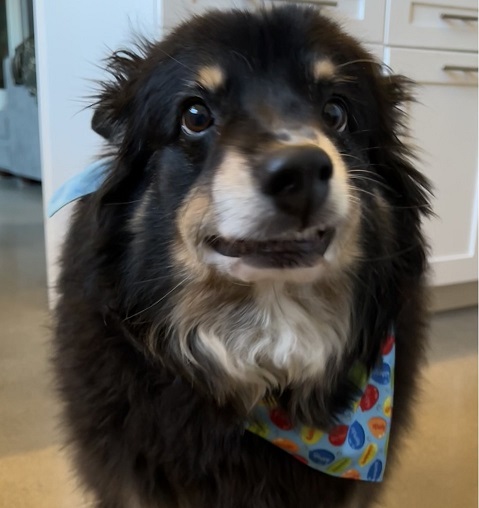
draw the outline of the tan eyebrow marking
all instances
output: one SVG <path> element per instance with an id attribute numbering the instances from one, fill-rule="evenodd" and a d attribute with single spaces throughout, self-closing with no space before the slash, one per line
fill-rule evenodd
<path id="1" fill-rule="evenodd" d="M 205 88 L 209 91 L 214 92 L 218 90 L 225 82 L 225 76 L 223 70 L 219 66 L 214 65 L 202 67 L 198 72 L 197 81 L 199 85 Z"/>
<path id="2" fill-rule="evenodd" d="M 313 67 L 313 74 L 314 78 L 318 81 L 326 79 L 331 79 L 335 77 L 336 70 L 336 66 L 328 59 L 323 58 L 314 62 Z"/>

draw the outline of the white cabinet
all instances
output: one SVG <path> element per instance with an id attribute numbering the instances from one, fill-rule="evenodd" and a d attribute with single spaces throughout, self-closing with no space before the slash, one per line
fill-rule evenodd
<path id="1" fill-rule="evenodd" d="M 431 244 L 432 283 L 436 286 L 462 283 L 477 280 L 477 174 L 478 170 L 477 59 L 477 4 L 475 0 L 388 0 L 385 35 L 385 59 L 394 71 L 410 77 L 418 83 L 416 94 L 418 102 L 412 105 L 409 110 L 411 133 L 417 147 L 423 171 L 433 183 L 435 195 L 433 205 L 437 217 L 427 222 L 425 228 Z"/>
<path id="2" fill-rule="evenodd" d="M 390 0 L 388 12 L 388 22 L 386 26 L 386 37 L 385 41 L 388 45 L 422 48 L 433 48 L 451 50 L 464 50 L 477 51 L 478 44 L 477 31 L 478 10 L 476 0 L 446 1 L 442 0 L 422 0 L 418 1 L 410 0 L 402 1 Z"/>
<path id="3" fill-rule="evenodd" d="M 454 284 L 477 280 L 477 144 L 478 139 L 477 92 L 477 55 L 473 53 L 445 52 L 425 50 L 386 48 L 386 61 L 395 71 L 409 76 L 418 83 L 417 94 L 418 102 L 412 105 L 409 110 L 412 139 L 417 146 L 421 169 L 433 181 L 435 195 L 433 205 L 437 217 L 430 220 L 424 226 L 431 243 L 432 251 L 433 285 Z M 462 70 L 446 70 L 453 67 Z"/>

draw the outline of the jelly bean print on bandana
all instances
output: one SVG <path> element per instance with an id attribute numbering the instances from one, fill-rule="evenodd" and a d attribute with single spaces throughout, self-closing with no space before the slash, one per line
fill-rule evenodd
<path id="1" fill-rule="evenodd" d="M 351 409 L 337 416 L 338 424 L 328 432 L 323 430 L 304 426 L 294 426 L 286 412 L 281 408 L 262 403 L 253 409 L 251 423 L 246 426 L 247 430 L 267 440 L 310 467 L 329 475 L 340 477 L 349 480 L 359 480 L 375 482 L 382 481 L 385 469 L 393 404 L 393 388 L 395 353 L 395 342 L 394 337 L 391 333 L 384 342 L 382 349 L 382 357 L 369 376 L 361 365 L 355 363 L 348 378 L 361 390 Z"/>

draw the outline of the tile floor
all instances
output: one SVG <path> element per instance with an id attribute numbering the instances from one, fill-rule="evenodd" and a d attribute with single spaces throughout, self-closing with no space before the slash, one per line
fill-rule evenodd
<path id="1" fill-rule="evenodd" d="M 0 178 L 0 508 L 79 508 L 89 504 L 73 482 L 65 454 L 61 451 L 55 417 L 58 408 L 52 395 L 48 366 L 48 315 L 45 281 L 41 200 L 39 187 L 21 186 L 14 180 Z M 435 316 L 432 328 L 432 346 L 416 420 L 399 466 L 380 506 L 386 508 L 476 508 L 477 502 L 477 309 L 466 309 Z"/>

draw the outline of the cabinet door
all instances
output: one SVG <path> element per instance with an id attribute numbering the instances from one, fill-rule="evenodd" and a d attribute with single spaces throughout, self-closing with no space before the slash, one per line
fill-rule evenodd
<path id="1" fill-rule="evenodd" d="M 385 18 L 386 0 L 297 0 L 294 3 L 289 0 L 265 0 L 263 1 L 250 1 L 250 3 L 265 4 L 303 3 L 319 6 L 325 13 L 340 21 L 347 31 L 362 41 L 373 43 L 383 43 Z"/>
<path id="2" fill-rule="evenodd" d="M 440 285 L 460 283 L 477 280 L 477 146 L 478 142 L 477 91 L 477 54 L 386 48 L 386 61 L 395 71 L 405 74 L 418 82 L 419 86 L 416 91 L 418 102 L 410 107 L 410 122 L 412 138 L 418 149 L 422 169 L 434 185 L 434 210 L 438 216 L 424 224 L 432 247 L 433 285 Z"/>
<path id="3" fill-rule="evenodd" d="M 478 46 L 477 29 L 478 12 L 476 0 L 460 0 L 456 1 L 450 0 L 391 0 L 387 15 L 386 44 L 397 46 L 401 46 L 421 48 L 435 48 L 449 50 L 463 50 L 476 51 Z"/>

